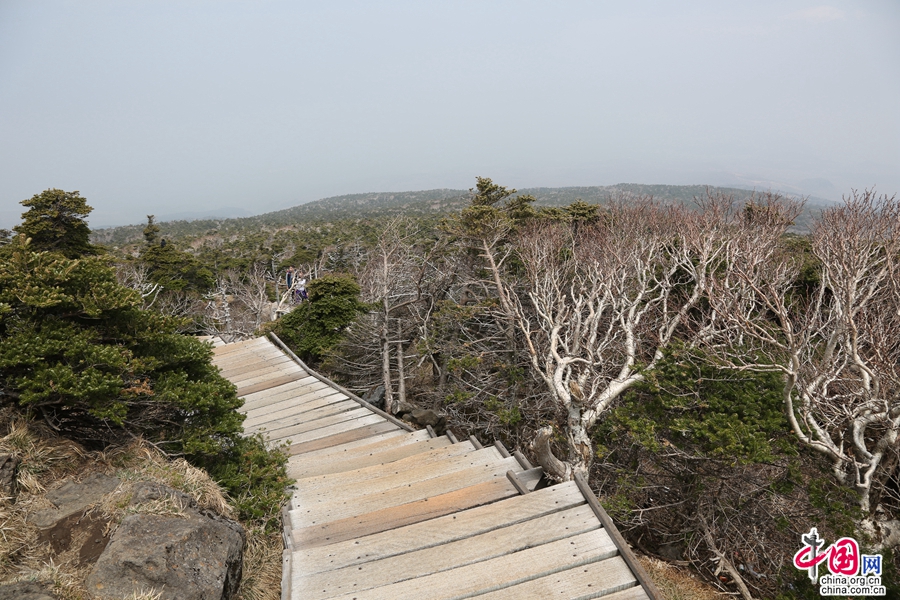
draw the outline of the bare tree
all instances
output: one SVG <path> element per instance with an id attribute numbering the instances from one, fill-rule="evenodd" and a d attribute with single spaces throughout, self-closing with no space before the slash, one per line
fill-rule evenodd
<path id="1" fill-rule="evenodd" d="M 401 403 L 406 402 L 406 348 L 415 332 L 415 325 L 410 318 L 410 306 L 422 298 L 422 282 L 425 272 L 425 255 L 417 250 L 414 244 L 416 231 L 410 230 L 410 223 L 407 219 L 397 218 L 388 223 L 375 245 L 368 254 L 368 260 L 360 272 L 359 279 L 363 299 L 379 306 L 373 315 L 373 324 L 377 326 L 381 360 L 381 377 L 385 392 L 385 408 L 395 414 Z M 394 380 L 391 367 L 391 355 L 395 355 L 397 390 L 397 396 L 394 395 Z"/>
<path id="2" fill-rule="evenodd" d="M 205 296 L 207 303 L 204 327 L 208 335 L 218 335 L 226 341 L 232 341 L 250 338 L 257 332 L 263 323 L 272 320 L 276 306 L 268 297 L 267 277 L 266 266 L 262 263 L 254 263 L 247 272 L 242 273 L 231 269 L 218 277 L 214 289 Z"/>
<path id="3" fill-rule="evenodd" d="M 149 270 L 145 265 L 134 262 L 125 262 L 116 265 L 116 275 L 119 283 L 140 293 L 142 301 L 142 308 L 147 309 L 153 306 L 164 287 L 160 284 L 151 281 Z"/>
<path id="4" fill-rule="evenodd" d="M 569 224 L 543 223 L 523 231 L 516 243 L 526 271 L 526 289 L 519 294 L 509 293 L 516 302 L 517 324 L 525 338 L 532 368 L 543 382 L 552 399 L 566 412 L 567 461 L 554 457 L 549 446 L 552 428 L 541 428 L 533 443 L 540 464 L 556 479 L 571 479 L 577 470 L 586 475 L 594 456 L 590 433 L 597 420 L 621 394 L 640 381 L 653 369 L 678 334 L 687 344 L 704 335 L 709 325 L 688 323 L 707 294 L 712 272 L 722 268 L 728 233 L 733 214 L 730 198 L 709 198 L 698 211 L 658 204 L 648 199 L 613 204 L 597 223 L 575 227 Z"/>
<path id="5" fill-rule="evenodd" d="M 900 201 L 868 192 L 852 194 L 842 206 L 825 210 L 814 226 L 808 250 L 817 263 L 817 277 L 804 286 L 797 280 L 801 266 L 796 258 L 788 256 L 780 241 L 784 220 L 771 208 L 759 215 L 748 215 L 746 226 L 731 244 L 728 262 L 732 265 L 728 276 L 718 276 L 711 302 L 726 326 L 719 329 L 714 347 L 734 369 L 782 372 L 784 411 L 794 434 L 801 443 L 829 458 L 836 481 L 857 491 L 864 518 L 861 525 L 882 548 L 900 543 L 900 521 L 890 518 L 883 506 L 890 480 L 897 476 L 900 424 L 900 344 L 896 336 L 900 322 Z"/>

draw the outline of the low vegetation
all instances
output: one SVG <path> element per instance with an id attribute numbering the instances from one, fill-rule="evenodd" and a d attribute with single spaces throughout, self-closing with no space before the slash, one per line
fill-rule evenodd
<path id="1" fill-rule="evenodd" d="M 514 191 L 480 177 L 470 193 L 442 190 L 406 195 L 361 195 L 244 220 L 162 224 L 95 233 L 89 248 L 62 251 L 53 239 L 14 237 L 1 249 L 0 293 L 0 400 L 95 450 L 141 436 L 174 457 L 204 468 L 226 489 L 232 506 L 261 529 L 274 528 L 285 485 L 284 454 L 266 449 L 259 438 L 242 438 L 234 390 L 209 365 L 209 348 L 182 333 L 216 334 L 229 341 L 273 330 L 299 355 L 360 395 L 381 387 L 389 412 L 409 402 L 443 411 L 459 434 L 499 440 L 528 454 L 558 481 L 584 473 L 630 542 L 644 553 L 669 561 L 652 569 L 666 580 L 679 580 L 670 597 L 702 597 L 690 586 L 699 578 L 723 592 L 751 597 L 812 598 L 818 593 L 790 562 L 803 534 L 815 525 L 826 540 L 853 534 L 868 551 L 885 555 L 885 582 L 893 591 L 900 530 L 900 417 L 893 399 L 900 348 L 891 340 L 900 308 L 900 201 L 856 192 L 840 207 L 810 206 L 791 198 L 733 190 L 628 187 Z M 311 279 L 309 301 L 297 305 L 284 280 L 289 265 Z M 51 190 L 51 201 L 76 201 L 73 195 Z"/>

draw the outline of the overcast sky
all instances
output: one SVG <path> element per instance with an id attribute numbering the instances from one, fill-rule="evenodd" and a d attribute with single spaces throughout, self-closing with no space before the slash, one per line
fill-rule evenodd
<path id="1" fill-rule="evenodd" d="M 584 1 L 320 2 L 66 1 L 0 0 L 0 228 L 18 223 L 22 200 L 51 187 L 80 191 L 94 208 L 92 226 L 140 222 L 144 217 L 235 206 L 256 214 L 338 194 L 471 187 L 477 174 L 512 187 L 602 185 L 618 183 L 739 184 L 838 198 L 853 187 L 900 193 L 900 3 L 896 0 L 817 3 L 787 0 Z"/>

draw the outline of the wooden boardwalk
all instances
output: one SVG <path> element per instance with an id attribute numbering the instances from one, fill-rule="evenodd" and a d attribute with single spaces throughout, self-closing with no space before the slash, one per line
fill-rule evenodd
<path id="1" fill-rule="evenodd" d="M 535 490 L 542 473 L 518 453 L 511 456 L 501 444 L 483 447 L 475 438 L 458 442 L 452 435 L 436 437 L 428 430 L 417 430 L 376 409 L 309 369 L 273 337 L 217 346 L 214 361 L 244 399 L 245 432 L 262 433 L 274 443 L 290 441 L 289 475 L 297 480 L 290 504 L 284 509 L 285 544 L 282 598 L 297 600 L 353 599 L 428 600 L 475 598 L 490 600 L 531 598 L 633 600 L 661 598 L 583 479 Z"/>

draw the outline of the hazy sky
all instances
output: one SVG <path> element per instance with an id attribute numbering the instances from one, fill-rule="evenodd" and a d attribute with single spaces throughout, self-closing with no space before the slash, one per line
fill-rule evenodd
<path id="1" fill-rule="evenodd" d="M 328 196 L 360 192 L 472 187 L 478 174 L 512 187 L 642 183 L 754 185 L 838 198 L 855 186 L 900 194 L 900 1 L 702 1 L 380 1 L 254 2 L 0 0 L 0 227 L 17 224 L 22 200 L 51 187 L 80 191 L 94 208 L 92 226 L 140 222 L 148 212 L 162 215 L 235 206 L 256 214 Z"/>

